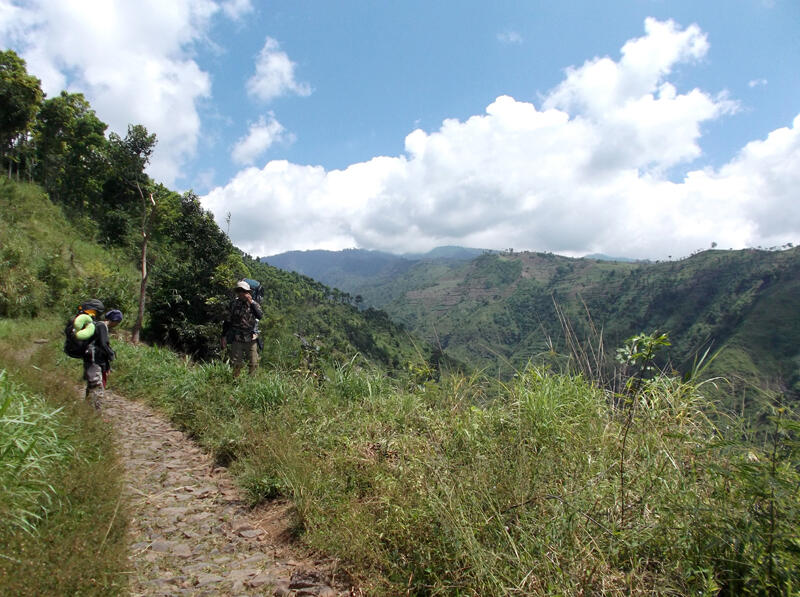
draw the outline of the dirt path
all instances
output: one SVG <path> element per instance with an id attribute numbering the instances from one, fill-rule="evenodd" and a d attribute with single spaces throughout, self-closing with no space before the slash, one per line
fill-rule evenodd
<path id="1" fill-rule="evenodd" d="M 130 593 L 134 595 L 299 595 L 329 596 L 353 594 L 336 582 L 330 562 L 313 561 L 293 553 L 286 537 L 288 508 L 277 504 L 255 513 L 247 508 L 225 469 L 215 467 L 210 457 L 148 407 L 107 392 L 102 415 L 113 424 L 118 440 L 117 449 L 124 464 L 131 521 L 131 543 L 129 556 L 131 571 Z"/>

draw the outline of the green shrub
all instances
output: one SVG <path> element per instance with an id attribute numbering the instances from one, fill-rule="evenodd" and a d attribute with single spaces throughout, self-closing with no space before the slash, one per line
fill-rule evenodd
<path id="1" fill-rule="evenodd" d="M 654 372 L 638 376 L 626 401 L 615 398 L 583 378 L 530 367 L 504 386 L 483 376 L 444 375 L 440 381 L 392 380 L 354 360 L 323 366 L 324 375 L 262 367 L 256 377 L 234 380 L 226 363 L 195 365 L 157 349 L 123 347 L 116 377 L 124 392 L 146 394 L 231 467 L 252 504 L 282 496 L 292 501 L 301 538 L 309 546 L 339 558 L 372 594 L 505 594 L 652 593 L 692 594 L 789 593 L 796 590 L 798 565 L 797 534 L 797 417 L 784 410 L 775 431 L 761 447 L 743 435 L 737 418 L 721 414 L 702 394 L 703 386 Z"/>

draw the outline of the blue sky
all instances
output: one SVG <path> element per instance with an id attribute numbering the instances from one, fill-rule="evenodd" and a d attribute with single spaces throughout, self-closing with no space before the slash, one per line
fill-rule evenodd
<path id="1" fill-rule="evenodd" d="M 800 109 L 800 4 L 794 0 L 503 2 L 447 1 L 429 2 L 194 0 L 123 2 L 119 0 L 0 0 L 0 44 L 18 50 L 50 96 L 64 88 L 84 93 L 110 128 L 123 134 L 128 123 L 142 123 L 160 139 L 149 173 L 177 190 L 193 189 L 222 224 L 230 213 L 232 241 L 254 255 L 297 249 L 361 247 L 399 252 L 426 250 L 443 244 L 553 251 L 574 256 L 594 252 L 652 258 L 684 255 L 715 242 L 722 248 L 800 243 Z"/>

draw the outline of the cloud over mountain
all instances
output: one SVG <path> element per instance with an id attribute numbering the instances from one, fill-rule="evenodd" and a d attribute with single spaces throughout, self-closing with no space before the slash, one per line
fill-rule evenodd
<path id="1" fill-rule="evenodd" d="M 302 96 L 307 96 L 311 94 L 311 89 L 308 84 L 297 81 L 295 77 L 295 64 L 285 52 L 281 50 L 278 42 L 274 39 L 267 37 L 264 45 L 257 59 L 254 74 L 247 82 L 247 90 L 253 96 L 263 101 L 268 102 L 285 94 L 296 94 Z"/>
<path id="2" fill-rule="evenodd" d="M 143 0 L 133 3 L 120 0 L 87 1 L 83 0 L 33 0 L 21 4 L 7 0 L 0 0 L 0 44 L 20 46 L 31 72 L 41 78 L 43 88 L 50 97 L 65 89 L 86 94 L 100 117 L 123 136 L 129 124 L 140 123 L 159 136 L 150 174 L 159 180 L 171 185 L 179 174 L 181 164 L 195 153 L 201 125 L 197 104 L 210 95 L 211 84 L 209 76 L 192 57 L 191 47 L 202 40 L 212 18 L 220 9 L 220 5 L 209 0 Z M 240 14 L 248 8 L 248 2 L 226 2 L 228 14 Z"/>
<path id="3" fill-rule="evenodd" d="M 455 244 L 492 248 L 545 249 L 574 254 L 597 252 L 655 257 L 685 254 L 716 241 L 723 248 L 792 241 L 799 228 L 798 209 L 788 195 L 798 182 L 798 123 L 745 146 L 728 164 L 716 170 L 691 166 L 700 157 L 703 124 L 736 112 L 739 106 L 724 94 L 695 89 L 681 90 L 668 78 L 677 66 L 703 60 L 710 47 L 705 35 L 695 24 L 684 29 L 671 21 L 645 20 L 645 34 L 624 44 L 619 60 L 601 56 L 566 70 L 564 79 L 542 99 L 541 107 L 506 96 L 498 97 L 483 113 L 464 120 L 445 120 L 437 132 L 415 130 L 407 136 L 403 156 L 379 157 L 335 171 L 281 161 L 241 171 L 226 185 L 213 189 L 203 201 L 219 217 L 232 212 L 231 235 L 239 245 L 257 256 L 290 249 L 364 247 L 395 251 L 423 251 L 438 245 Z M 676 166 L 685 172 L 674 182 Z"/>
<path id="4" fill-rule="evenodd" d="M 239 164 L 249 165 L 254 163 L 256 159 L 277 142 L 290 142 L 294 137 L 287 132 L 281 123 L 276 120 L 274 113 L 270 112 L 267 117 L 263 116 L 255 123 L 251 124 L 246 135 L 238 141 L 232 151 L 232 159 Z"/>

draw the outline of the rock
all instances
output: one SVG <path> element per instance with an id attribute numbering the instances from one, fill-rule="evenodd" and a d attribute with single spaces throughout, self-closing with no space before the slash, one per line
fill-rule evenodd
<path id="1" fill-rule="evenodd" d="M 170 552 L 174 543 L 167 541 L 154 541 L 151 545 L 151 550 L 155 552 L 164 553 Z"/>
<path id="2" fill-rule="evenodd" d="M 205 512 L 201 512 L 190 516 L 187 519 L 192 521 L 197 522 L 201 521 L 211 516 L 213 516 L 213 513 L 206 511 Z"/>
<path id="3" fill-rule="evenodd" d="M 250 577 L 256 576 L 261 572 L 260 569 L 237 569 L 231 571 L 228 575 L 228 579 L 232 581 L 240 581 Z"/>
<path id="4" fill-rule="evenodd" d="M 298 590 L 312 588 L 326 583 L 320 573 L 313 571 L 301 570 L 293 573 L 290 580 L 289 589 Z"/>
<path id="5" fill-rule="evenodd" d="M 286 583 L 278 584 L 274 590 L 273 595 L 277 597 L 286 597 L 291 595 L 291 591 Z"/>
<path id="6" fill-rule="evenodd" d="M 205 562 L 199 562 L 199 563 L 187 565 L 182 568 L 182 571 L 189 573 L 210 568 L 209 564 Z"/>
<path id="7" fill-rule="evenodd" d="M 166 507 L 159 510 L 159 514 L 163 516 L 172 522 L 176 522 L 184 519 L 185 516 L 188 509 L 187 507 Z"/>
<path id="8" fill-rule="evenodd" d="M 209 586 L 207 585 L 218 583 L 225 580 L 225 578 L 221 576 L 213 574 L 198 574 L 197 581 L 195 586 L 202 587 Z"/>
<path id="9" fill-rule="evenodd" d="M 255 538 L 265 534 L 265 531 L 258 529 L 253 529 L 251 530 L 244 530 L 239 532 L 239 535 L 245 538 Z"/>
<path id="10" fill-rule="evenodd" d="M 248 580 L 244 583 L 253 588 L 258 588 L 268 584 L 272 584 L 276 581 L 272 575 L 266 573 L 262 573 Z"/>
<path id="11" fill-rule="evenodd" d="M 257 553 L 241 561 L 240 564 L 251 564 L 264 561 L 269 558 L 265 554 Z"/>
<path id="12" fill-rule="evenodd" d="M 255 527 L 250 524 L 251 523 L 245 522 L 239 522 L 233 525 L 233 530 L 237 532 L 253 530 Z"/>
<path id="13" fill-rule="evenodd" d="M 172 549 L 172 553 L 177 556 L 185 558 L 192 556 L 192 550 L 188 545 L 184 544 L 177 544 Z"/>

